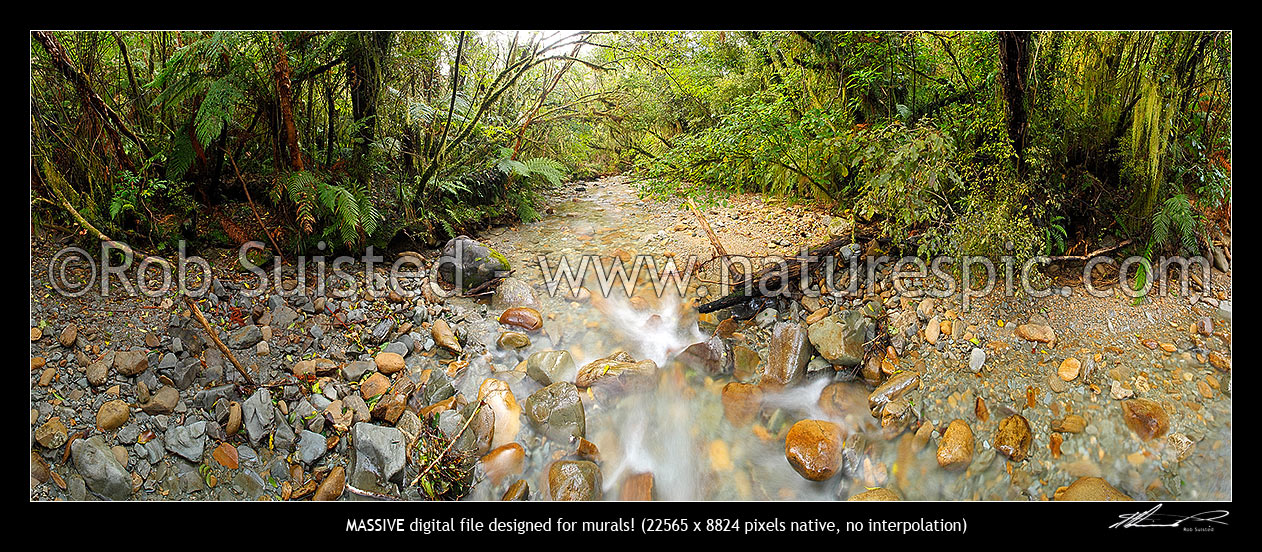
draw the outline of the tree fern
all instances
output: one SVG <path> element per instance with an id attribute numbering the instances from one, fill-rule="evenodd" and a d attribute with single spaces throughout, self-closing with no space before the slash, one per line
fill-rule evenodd
<path id="1" fill-rule="evenodd" d="M 1198 234 L 1200 224 L 1186 195 L 1178 194 L 1166 200 L 1154 214 L 1150 239 L 1150 243 L 1156 246 L 1175 244 L 1183 253 L 1193 253 L 1198 251 Z"/>
<path id="2" fill-rule="evenodd" d="M 165 170 L 167 179 L 173 181 L 183 178 L 192 164 L 194 159 L 194 150 L 191 141 L 186 133 L 182 132 L 174 137 L 167 155 Z"/>
<path id="3" fill-rule="evenodd" d="M 200 105 L 194 121 L 194 126 L 198 140 L 203 144 L 207 144 L 219 134 L 224 126 L 230 119 L 233 106 L 242 96 L 241 92 L 225 78 L 214 81 L 207 89 L 205 97 Z"/>

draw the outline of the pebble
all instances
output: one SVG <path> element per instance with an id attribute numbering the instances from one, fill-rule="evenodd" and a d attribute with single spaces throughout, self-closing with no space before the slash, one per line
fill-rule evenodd
<path id="1" fill-rule="evenodd" d="M 542 327 L 542 317 L 539 312 L 533 308 L 527 307 L 514 307 L 506 310 L 497 318 L 501 324 L 518 327 L 527 331 L 536 331 Z"/>
<path id="2" fill-rule="evenodd" d="M 1070 357 L 1065 359 L 1060 365 L 1057 371 L 1057 373 L 1061 380 L 1068 382 L 1074 380 L 1079 375 L 1081 364 L 1078 359 Z"/>
<path id="3" fill-rule="evenodd" d="M 1124 419 L 1128 427 L 1144 440 L 1149 440 L 1165 435 L 1169 428 L 1169 422 L 1167 414 L 1161 404 L 1148 399 L 1137 398 L 1124 401 L 1121 403 Z"/>
<path id="4" fill-rule="evenodd" d="M 1019 414 L 1014 414 L 1001 421 L 993 438 L 993 445 L 996 450 L 1013 461 L 1020 462 L 1026 458 L 1033 438 L 1028 420 Z"/>
<path id="5" fill-rule="evenodd" d="M 376 368 L 380 373 L 388 375 L 398 372 L 406 367 L 403 356 L 392 352 L 382 352 L 374 357 Z"/>

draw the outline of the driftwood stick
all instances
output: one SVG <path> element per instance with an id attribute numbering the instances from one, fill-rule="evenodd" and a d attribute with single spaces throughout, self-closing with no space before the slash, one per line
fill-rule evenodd
<path id="1" fill-rule="evenodd" d="M 370 491 L 359 489 L 348 483 L 346 486 L 347 490 L 357 495 L 383 500 L 392 501 L 401 501 L 400 498 Z"/>
<path id="2" fill-rule="evenodd" d="M 254 386 L 255 383 L 246 370 L 239 362 L 229 349 L 218 337 L 215 331 L 203 315 L 193 300 L 189 296 L 184 296 L 184 301 L 189 307 L 194 316 L 204 328 L 212 340 L 219 349 L 231 362 L 249 385 Z"/>
<path id="3" fill-rule="evenodd" d="M 695 204 L 692 198 L 688 198 L 687 203 L 690 209 L 696 217 L 709 238 L 716 251 L 720 257 L 727 257 L 728 254 L 716 235 L 701 212 Z"/>
<path id="4" fill-rule="evenodd" d="M 1114 246 L 1100 249 L 1083 255 L 1073 255 L 1055 256 L 1047 257 L 1052 261 L 1083 260 L 1087 260 L 1106 252 L 1118 249 L 1131 243 L 1133 239 L 1127 239 Z"/>
<path id="5" fill-rule="evenodd" d="M 687 204 L 694 215 L 698 220 L 703 230 L 704 230 L 716 251 L 718 258 L 722 258 L 722 263 L 724 270 L 728 270 L 733 266 L 728 259 L 729 255 L 720 241 L 697 206 L 692 198 L 687 198 Z M 734 265 L 739 272 L 734 276 L 739 277 L 743 275 L 739 265 Z"/>

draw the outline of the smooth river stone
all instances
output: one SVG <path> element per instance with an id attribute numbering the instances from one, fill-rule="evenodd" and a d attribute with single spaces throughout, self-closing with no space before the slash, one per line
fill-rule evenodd
<path id="1" fill-rule="evenodd" d="M 542 317 L 538 311 L 529 307 L 516 307 L 505 310 L 498 319 L 501 324 L 518 327 L 527 331 L 536 331 L 542 327 Z"/>

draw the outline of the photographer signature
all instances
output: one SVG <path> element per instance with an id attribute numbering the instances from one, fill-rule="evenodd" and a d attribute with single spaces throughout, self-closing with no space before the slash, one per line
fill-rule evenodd
<path id="1" fill-rule="evenodd" d="M 1230 513 L 1225 510 L 1213 510 L 1186 516 L 1156 513 L 1164 504 L 1158 504 L 1146 511 L 1119 515 L 1120 521 L 1112 525 L 1110 529 L 1117 528 L 1146 527 L 1180 527 L 1184 522 L 1188 521 L 1227 525 L 1226 521 L 1220 521 Z"/>

